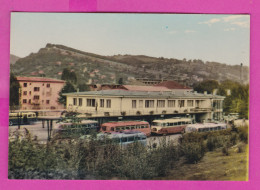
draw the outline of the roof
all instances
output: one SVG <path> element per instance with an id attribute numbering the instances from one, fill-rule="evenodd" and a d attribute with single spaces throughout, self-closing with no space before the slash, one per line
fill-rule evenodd
<path id="1" fill-rule="evenodd" d="M 133 91 L 171 91 L 171 90 L 163 86 L 148 86 L 132 85 L 122 85 L 122 88 L 123 86 L 126 90 Z"/>
<path id="2" fill-rule="evenodd" d="M 61 83 L 65 83 L 65 81 L 63 80 L 49 78 L 39 77 L 23 77 L 17 76 L 19 77 L 16 77 L 18 81 L 38 82 L 50 82 Z"/>
<path id="3" fill-rule="evenodd" d="M 156 120 L 153 120 L 153 122 L 163 123 L 168 122 L 176 122 L 187 121 L 191 121 L 191 118 L 172 118 L 168 119 Z"/>
<path id="4" fill-rule="evenodd" d="M 160 83 L 153 86 L 160 86 L 165 87 L 169 89 L 192 89 L 192 88 L 187 87 L 178 83 L 174 81 L 164 81 Z"/>
<path id="5" fill-rule="evenodd" d="M 115 97 L 129 97 L 148 98 L 217 98 L 222 99 L 226 98 L 223 96 L 208 94 L 203 94 L 190 91 L 186 92 L 187 91 L 164 91 L 160 92 L 142 91 L 138 91 L 118 90 L 101 90 L 99 91 L 93 91 L 79 92 L 69 93 L 65 93 L 62 95 L 69 96 L 89 96 L 94 97 L 92 96 L 98 97 L 96 96 Z"/>
<path id="6" fill-rule="evenodd" d="M 104 126 L 104 125 L 108 127 L 112 127 L 123 126 L 127 126 L 139 124 L 149 124 L 148 122 L 144 121 L 122 121 L 118 122 L 113 122 L 103 123 L 102 126 Z"/>
<path id="7" fill-rule="evenodd" d="M 224 123 L 196 123 L 198 124 L 193 124 L 187 125 L 187 128 L 191 127 L 192 128 L 197 128 L 195 129 L 203 128 L 216 127 L 220 127 L 218 126 L 222 127 L 226 127 L 227 125 Z"/>

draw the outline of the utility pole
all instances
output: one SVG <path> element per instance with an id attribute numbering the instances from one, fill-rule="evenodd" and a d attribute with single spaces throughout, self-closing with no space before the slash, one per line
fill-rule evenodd
<path id="1" fill-rule="evenodd" d="M 242 76 L 242 71 L 243 63 L 241 63 L 240 68 L 240 79 L 241 83 L 243 83 Z"/>

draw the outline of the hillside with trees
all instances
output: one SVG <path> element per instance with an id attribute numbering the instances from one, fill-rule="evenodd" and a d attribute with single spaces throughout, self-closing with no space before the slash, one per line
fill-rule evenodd
<path id="1" fill-rule="evenodd" d="M 174 58 L 169 59 L 161 57 L 157 58 L 143 55 L 124 55 L 104 56 L 86 52 L 61 45 L 47 44 L 46 47 L 40 49 L 37 53 L 33 53 L 23 58 L 18 59 L 15 64 L 11 65 L 11 69 L 16 75 L 29 76 L 40 76 L 61 79 L 62 72 L 66 68 L 76 74 L 77 78 L 77 83 L 118 83 L 119 79 L 125 83 L 130 83 L 135 78 L 141 78 L 164 79 L 173 80 L 188 86 L 193 86 L 205 80 L 216 80 L 220 82 L 222 81 L 229 80 L 238 81 L 242 83 L 248 83 L 249 75 L 249 67 L 237 65 L 232 66 L 215 62 L 204 62 L 198 59 L 190 60 L 183 59 L 183 60 L 174 59 Z"/>

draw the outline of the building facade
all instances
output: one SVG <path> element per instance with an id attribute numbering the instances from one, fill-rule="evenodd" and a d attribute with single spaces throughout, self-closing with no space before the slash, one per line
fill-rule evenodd
<path id="1" fill-rule="evenodd" d="M 126 116 L 149 115 L 193 115 L 198 121 L 207 120 L 223 120 L 222 108 L 224 97 L 210 94 L 203 94 L 187 91 L 163 91 L 159 92 L 141 91 L 113 90 L 102 90 L 100 91 L 95 91 L 71 93 L 64 94 L 67 98 L 66 107 L 68 111 L 74 111 L 95 117 L 108 116 Z"/>
<path id="2" fill-rule="evenodd" d="M 63 87 L 65 83 L 65 81 L 61 80 L 48 78 L 38 77 L 17 77 L 17 79 L 20 85 L 20 109 L 23 110 L 45 110 L 64 109 L 64 106 L 59 103 L 58 104 L 59 93 Z"/>

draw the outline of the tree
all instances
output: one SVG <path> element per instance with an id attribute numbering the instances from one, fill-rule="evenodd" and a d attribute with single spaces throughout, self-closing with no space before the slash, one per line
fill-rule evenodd
<path id="1" fill-rule="evenodd" d="M 73 71 L 71 71 L 67 68 L 63 69 L 63 70 L 61 78 L 63 80 L 71 82 L 71 83 L 76 84 L 77 82 L 77 77 L 75 72 Z"/>
<path id="2" fill-rule="evenodd" d="M 78 88 L 80 92 L 89 91 L 89 86 L 87 84 L 83 83 L 81 84 L 80 85 L 79 83 Z"/>
<path id="3" fill-rule="evenodd" d="M 212 80 L 207 80 L 205 81 L 204 81 L 200 83 L 194 87 L 194 90 L 200 93 L 204 93 L 202 92 L 206 91 L 210 93 L 212 93 L 214 89 L 218 89 L 219 88 L 219 84 L 218 81 Z"/>
<path id="4" fill-rule="evenodd" d="M 19 90 L 20 86 L 19 83 L 16 78 L 14 74 L 12 73 L 11 72 L 10 79 L 10 97 L 9 102 L 10 106 L 14 106 L 19 105 Z"/>
<path id="5" fill-rule="evenodd" d="M 76 91 L 76 89 L 73 84 L 67 81 L 65 85 L 59 93 L 59 97 L 60 96 L 58 100 L 59 103 L 66 105 L 66 96 L 63 95 L 63 93 L 77 92 Z"/>
<path id="6" fill-rule="evenodd" d="M 123 78 L 119 78 L 118 83 L 118 84 L 123 85 Z"/>

